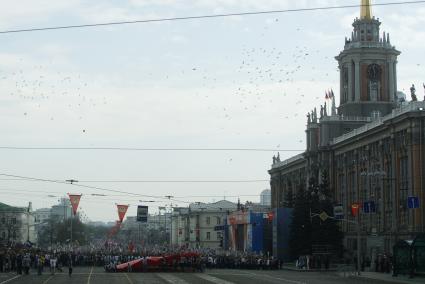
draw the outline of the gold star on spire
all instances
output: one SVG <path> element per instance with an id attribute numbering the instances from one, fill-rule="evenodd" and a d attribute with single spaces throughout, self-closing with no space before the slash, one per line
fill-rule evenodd
<path id="1" fill-rule="evenodd" d="M 362 0 L 361 3 L 361 14 L 360 19 L 364 20 L 362 19 L 370 20 L 372 19 L 371 2 L 370 0 Z"/>

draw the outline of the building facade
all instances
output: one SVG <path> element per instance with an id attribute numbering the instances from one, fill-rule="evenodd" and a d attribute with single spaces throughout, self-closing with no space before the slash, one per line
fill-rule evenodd
<path id="1" fill-rule="evenodd" d="M 171 230 L 172 228 L 172 242 L 173 246 L 185 246 L 191 248 L 206 248 L 217 249 L 222 247 L 223 239 L 223 226 L 228 214 L 236 210 L 237 208 L 237 204 L 224 200 L 213 203 L 196 203 L 190 204 L 188 208 L 175 208 L 173 212 Z"/>
<path id="2" fill-rule="evenodd" d="M 28 241 L 34 244 L 37 243 L 37 239 L 35 229 L 35 217 L 32 211 L 32 206 L 30 202 L 28 207 L 15 207 L 0 203 L 0 244 L 6 245 L 12 243 L 27 243 Z"/>
<path id="3" fill-rule="evenodd" d="M 260 205 L 265 206 L 271 206 L 271 190 L 269 189 L 265 189 L 267 190 L 263 190 L 260 194 Z"/>
<path id="4" fill-rule="evenodd" d="M 362 253 L 372 259 L 379 253 L 390 253 L 397 239 L 412 239 L 419 233 L 424 232 L 425 220 L 424 158 L 425 102 L 417 100 L 414 85 L 411 89 L 412 101 L 408 102 L 399 99 L 397 89 L 397 57 L 401 54 L 391 43 L 389 34 L 380 32 L 380 21 L 371 15 L 369 1 L 365 1 L 367 5 L 362 6 L 360 18 L 354 19 L 352 37 L 346 38 L 344 49 L 336 58 L 340 72 L 340 106 L 336 108 L 334 92 L 330 92 L 330 98 L 320 110 L 320 115 L 316 109 L 307 115 L 306 140 L 306 152 L 281 162 L 279 157 L 273 159 L 273 164 L 269 172 L 271 176 L 272 206 L 276 208 L 287 206 L 300 187 L 306 187 L 309 180 L 313 179 L 319 183 L 322 175 L 326 170 L 335 203 L 343 206 L 345 219 L 354 220 L 350 213 L 352 204 L 360 204 L 360 216 Z M 352 251 L 357 250 L 355 225 L 344 222 L 340 222 L 345 235 L 345 247 Z"/>
<path id="5" fill-rule="evenodd" d="M 55 220 L 60 220 L 62 221 L 72 217 L 72 207 L 69 199 L 67 198 L 62 198 L 59 200 L 59 204 L 55 205 L 51 207 L 51 217 L 57 219 Z"/>

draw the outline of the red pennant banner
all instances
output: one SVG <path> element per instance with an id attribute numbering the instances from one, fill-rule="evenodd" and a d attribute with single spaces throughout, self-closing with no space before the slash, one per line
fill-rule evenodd
<path id="1" fill-rule="evenodd" d="M 69 198 L 72 206 L 74 216 L 75 214 L 76 216 L 76 214 L 80 200 L 82 195 L 80 194 L 81 195 L 70 194 L 68 193 Z"/>
<path id="2" fill-rule="evenodd" d="M 351 206 L 351 213 L 353 217 L 356 217 L 358 215 L 359 211 L 359 209 L 360 205 L 357 203 L 353 203 Z"/>
<path id="3" fill-rule="evenodd" d="M 122 222 L 124 218 L 126 213 L 129 206 L 127 205 L 118 205 L 117 203 L 118 214 L 120 222 Z"/>

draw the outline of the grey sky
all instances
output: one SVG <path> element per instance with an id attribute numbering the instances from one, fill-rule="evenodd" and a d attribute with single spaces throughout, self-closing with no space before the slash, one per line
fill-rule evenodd
<path id="1" fill-rule="evenodd" d="M 351 24 L 360 9 L 326 11 L 211 19 L 0 35 L 0 112 L 1 146 L 56 147 L 229 148 L 261 148 L 304 149 L 305 114 L 314 107 L 324 103 L 324 92 L 331 88 L 339 95 L 337 63 L 333 58 L 343 49 L 344 37 L 351 35 Z M 120 152 L 98 151 L 23 151 L 1 150 L 0 173 L 64 180 L 72 178 L 80 180 L 214 180 L 267 179 L 273 153 L 253 152 Z M 304 1 L 204 0 L 198 1 L 154 0 L 99 1 L 3 0 L 0 15 L 0 30 L 206 14 L 350 4 L 360 4 L 359 0 L 335 1 Z M 421 98 L 424 70 L 423 54 L 425 5 L 376 7 L 373 12 L 383 23 L 381 30 L 390 32 L 391 41 L 402 53 L 398 64 L 399 89 L 406 92 L 412 83 L 416 84 Z M 112 220 L 117 218 L 114 202 L 137 204 L 140 198 L 112 196 L 94 198 L 87 195 L 94 192 L 65 185 L 36 182 L 0 180 L 0 201 L 15 205 L 24 205 L 32 199 L 35 208 L 53 205 L 57 198 L 48 198 L 48 194 L 60 196 L 69 192 L 85 194 L 81 200 L 82 207 L 91 220 Z M 156 196 L 174 195 L 183 201 L 218 201 L 222 196 L 257 195 L 270 185 L 264 183 L 199 184 L 148 183 L 138 184 L 106 184 L 90 183 L 90 185 Z M 240 199 L 258 201 L 260 197 L 244 197 Z M 281 152 L 282 159 L 296 154 Z M 131 206 L 128 214 L 135 214 L 135 207 Z M 185 197 L 202 195 L 218 197 Z"/>

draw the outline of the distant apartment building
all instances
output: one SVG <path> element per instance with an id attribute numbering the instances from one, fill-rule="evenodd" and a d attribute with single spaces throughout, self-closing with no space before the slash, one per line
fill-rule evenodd
<path id="1" fill-rule="evenodd" d="M 264 189 L 260 194 L 260 205 L 265 206 L 271 206 L 271 190 L 269 189 Z"/>

